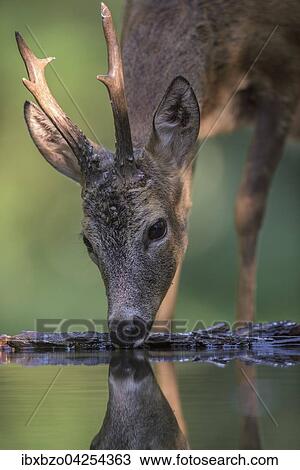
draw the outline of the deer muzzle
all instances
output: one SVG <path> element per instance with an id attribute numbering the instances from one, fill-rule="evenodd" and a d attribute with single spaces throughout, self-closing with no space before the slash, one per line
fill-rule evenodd
<path id="1" fill-rule="evenodd" d="M 121 348 L 135 348 L 139 346 L 144 342 L 148 335 L 152 325 L 152 323 L 147 322 L 138 315 L 131 310 L 122 312 L 122 316 L 115 314 L 111 314 L 109 320 L 108 324 L 110 333 L 111 340 L 114 344 Z"/>

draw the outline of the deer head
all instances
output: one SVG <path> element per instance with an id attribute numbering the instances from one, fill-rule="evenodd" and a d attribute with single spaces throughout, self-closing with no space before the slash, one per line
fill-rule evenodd
<path id="1" fill-rule="evenodd" d="M 45 67 L 53 58 L 38 59 L 29 48 L 20 34 L 16 33 L 17 42 L 30 79 L 22 79 L 25 85 L 35 98 L 40 107 L 30 102 L 25 103 L 25 118 L 31 137 L 43 156 L 56 170 L 80 183 L 83 206 L 83 240 L 91 258 L 99 268 L 105 284 L 108 300 L 108 317 L 110 332 L 117 343 L 127 342 L 128 338 L 134 338 L 134 344 L 141 342 L 151 326 L 157 311 L 173 279 L 176 269 L 182 258 L 187 244 L 186 227 L 186 211 L 183 207 L 188 199 L 186 184 L 192 174 L 190 170 L 199 130 L 199 110 L 197 100 L 189 83 L 182 77 L 175 78 L 168 89 L 153 118 L 153 128 L 149 130 L 149 138 L 147 144 L 139 148 L 133 148 L 124 87 L 123 72 L 120 49 L 109 9 L 102 3 L 101 8 L 102 22 L 108 50 L 109 74 L 96 77 L 106 85 L 110 96 L 115 126 L 116 148 L 114 153 L 89 140 L 62 110 L 50 92 L 45 77 Z"/>

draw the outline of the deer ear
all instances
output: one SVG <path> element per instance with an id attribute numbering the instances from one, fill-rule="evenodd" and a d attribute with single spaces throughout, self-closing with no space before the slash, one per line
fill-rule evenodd
<path id="1" fill-rule="evenodd" d="M 44 112 L 33 103 L 26 101 L 24 107 L 24 114 L 29 132 L 35 144 L 45 159 L 57 170 L 64 175 L 69 177 L 77 182 L 81 182 L 81 171 L 77 159 L 74 154 L 69 145 Z"/>
<path id="2" fill-rule="evenodd" d="M 198 138 L 200 123 L 200 112 L 198 102 L 194 92 L 189 82 L 184 78 L 180 76 L 174 79 L 165 94 L 154 116 L 153 123 L 153 128 L 147 148 L 152 154 L 175 164 L 181 168 L 189 165 L 194 156 L 193 151 Z"/>

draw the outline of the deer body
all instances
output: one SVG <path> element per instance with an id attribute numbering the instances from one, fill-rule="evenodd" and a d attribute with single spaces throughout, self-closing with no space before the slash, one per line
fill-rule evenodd
<path id="1" fill-rule="evenodd" d="M 242 0 L 238 2 L 231 0 L 197 0 L 191 1 L 169 0 L 162 2 L 158 0 L 127 1 L 127 6 L 122 35 L 122 48 L 126 91 L 133 141 L 136 146 L 144 145 L 147 140 L 153 115 L 167 88 L 175 76 L 182 75 L 191 83 L 201 108 L 200 138 L 234 130 L 246 123 L 254 123 L 256 104 L 260 92 L 270 93 L 282 90 L 283 85 L 293 86 L 293 79 L 299 78 L 300 33 L 298 29 L 300 22 L 300 7 L 296 1 L 284 2 L 277 1 L 261 2 L 257 0 Z M 279 29 L 275 27 L 284 24 Z"/>
<path id="2" fill-rule="evenodd" d="M 257 237 L 262 220 L 272 176 L 281 157 L 286 138 L 290 133 L 297 134 L 299 126 L 295 122 L 299 98 L 300 58 L 300 11 L 297 0 L 261 2 L 257 0 L 163 0 L 127 0 L 122 38 L 125 85 L 120 50 L 108 8 L 102 3 L 102 22 L 108 47 L 109 73 L 96 77 L 107 86 L 111 99 L 115 125 L 116 141 L 115 154 L 92 142 L 69 120 L 50 93 L 44 75 L 45 66 L 52 59 L 37 59 L 21 37 L 17 34 L 17 42 L 30 77 L 24 83 L 37 100 L 40 108 L 31 103 L 25 103 L 25 117 L 31 136 L 44 157 L 58 170 L 81 184 L 83 205 L 83 238 L 92 259 L 100 269 L 107 290 L 109 327 L 117 342 L 123 344 L 132 335 L 137 346 L 151 326 L 160 305 L 168 318 L 173 306 L 178 275 L 187 245 L 187 225 L 193 164 L 196 155 L 198 138 L 232 130 L 245 123 L 254 123 L 254 134 L 236 204 L 236 222 L 240 251 L 240 277 L 238 299 L 239 318 L 252 320 L 254 315 L 255 273 L 255 257 Z"/>

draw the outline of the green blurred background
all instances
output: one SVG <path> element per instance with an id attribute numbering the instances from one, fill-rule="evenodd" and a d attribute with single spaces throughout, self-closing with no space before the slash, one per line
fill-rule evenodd
<path id="1" fill-rule="evenodd" d="M 100 24 L 99 2 L 78 0 L 39 2 L 32 0 L 1 0 L 0 14 L 1 54 L 0 162 L 1 222 L 0 242 L 2 249 L 0 277 L 1 333 L 13 334 L 23 329 L 34 329 L 36 318 L 106 318 L 106 301 L 104 289 L 99 273 L 89 259 L 79 236 L 81 213 L 79 187 L 53 170 L 42 158 L 29 137 L 23 117 L 23 102 L 30 97 L 20 80 L 26 73 L 15 43 L 14 30 L 20 30 L 37 55 L 43 56 L 29 31 L 31 31 L 48 55 L 57 57 L 54 68 L 103 144 L 112 148 L 114 139 L 112 117 L 106 90 L 96 79 L 96 74 L 106 72 L 106 50 Z M 233 217 L 234 200 L 251 135 L 250 131 L 244 130 L 232 135 L 219 137 L 206 143 L 199 156 L 194 188 L 193 206 L 190 229 L 190 244 L 184 267 L 176 318 L 187 318 L 192 322 L 199 319 L 209 324 L 218 320 L 233 320 L 234 316 L 237 269 L 236 242 Z M 300 212 L 299 207 L 299 175 L 300 171 L 299 144 L 292 143 L 287 146 L 284 159 L 275 177 L 260 245 L 258 284 L 258 320 L 289 319 L 300 320 L 299 259 Z M 91 137 L 91 133 L 50 66 L 47 75 L 51 89 L 66 112 Z M 108 0 L 116 23 L 120 27 L 123 1 Z"/>

